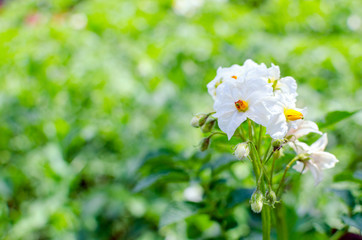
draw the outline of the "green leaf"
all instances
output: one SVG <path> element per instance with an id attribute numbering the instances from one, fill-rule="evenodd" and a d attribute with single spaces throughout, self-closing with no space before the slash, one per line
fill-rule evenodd
<path id="1" fill-rule="evenodd" d="M 186 202 L 175 202 L 170 204 L 162 215 L 160 219 L 159 226 L 160 228 L 177 222 L 196 214 L 198 211 L 199 207 L 195 204 L 190 203 Z"/>
<path id="2" fill-rule="evenodd" d="M 255 189 L 247 188 L 240 188 L 231 192 L 229 197 L 228 206 L 229 208 L 236 206 L 236 205 L 244 202 L 245 201 L 250 199 L 252 194 L 253 193 Z"/>
<path id="3" fill-rule="evenodd" d="M 201 170 L 203 170 L 207 168 L 211 168 L 214 172 L 215 173 L 221 172 L 222 170 L 226 168 L 231 164 L 239 161 L 233 155 L 229 154 L 226 154 L 221 156 L 215 160 L 211 162 L 207 163 L 202 166 Z"/>
<path id="4" fill-rule="evenodd" d="M 360 111 L 361 110 L 358 110 L 350 112 L 348 111 L 335 111 L 327 113 L 324 120 L 318 123 L 319 128 L 324 128 L 336 123 L 352 116 L 356 113 Z"/>
<path id="5" fill-rule="evenodd" d="M 181 170 L 176 170 L 172 169 L 174 170 L 164 170 L 154 174 L 147 176 L 147 177 L 140 180 L 133 190 L 134 192 L 138 192 L 152 185 L 158 181 L 162 179 L 163 180 L 167 180 L 168 184 L 170 182 L 172 182 L 188 181 L 189 177 L 187 173 Z"/>
<path id="6" fill-rule="evenodd" d="M 362 230 L 362 214 L 358 214 L 352 217 L 342 216 L 342 219 L 345 224 L 351 226 L 358 228 L 361 232 Z"/>

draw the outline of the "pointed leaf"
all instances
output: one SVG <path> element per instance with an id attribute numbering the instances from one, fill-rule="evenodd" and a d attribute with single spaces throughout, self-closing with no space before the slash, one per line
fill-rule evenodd
<path id="1" fill-rule="evenodd" d="M 335 111 L 327 113 L 324 120 L 323 121 L 318 123 L 319 128 L 324 128 L 336 123 L 352 116 L 356 113 L 360 111 L 361 110 L 356 110 L 358 111 L 351 111 L 353 112 L 345 111 Z"/>
<path id="2" fill-rule="evenodd" d="M 160 219 L 159 226 L 160 228 L 182 220 L 186 218 L 196 214 L 198 211 L 198 206 L 195 204 L 193 204 L 185 202 L 175 202 L 170 204 L 162 215 Z"/>

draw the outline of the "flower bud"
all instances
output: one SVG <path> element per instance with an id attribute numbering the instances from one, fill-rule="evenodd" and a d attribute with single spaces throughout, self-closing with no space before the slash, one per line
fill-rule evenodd
<path id="1" fill-rule="evenodd" d="M 200 144 L 200 150 L 203 151 L 207 150 L 209 146 L 210 142 L 210 135 L 209 137 L 203 138 Z"/>
<path id="2" fill-rule="evenodd" d="M 210 132 L 215 124 L 216 120 L 214 119 L 208 119 L 205 124 L 201 127 L 202 132 L 205 133 Z"/>
<path id="3" fill-rule="evenodd" d="M 272 142 L 273 150 L 276 151 L 282 148 L 282 147 L 285 142 L 283 139 L 277 139 Z"/>
<path id="4" fill-rule="evenodd" d="M 201 202 L 203 197 L 203 188 L 198 184 L 193 184 L 191 185 L 185 189 L 183 193 L 184 197 L 187 201 L 196 202 Z"/>
<path id="5" fill-rule="evenodd" d="M 240 143 L 235 146 L 234 156 L 235 155 L 240 161 L 243 158 L 248 156 L 250 152 L 250 149 L 247 143 L 243 142 L 245 143 Z"/>
<path id="6" fill-rule="evenodd" d="M 263 194 L 259 191 L 261 190 L 256 190 L 251 197 L 251 198 L 250 202 L 252 211 L 256 213 L 260 213 L 262 211 L 263 205 Z"/>
<path id="7" fill-rule="evenodd" d="M 267 191 L 265 197 L 267 202 L 273 207 L 274 207 L 274 205 L 277 201 L 277 199 L 276 195 L 274 191 L 270 190 L 271 191 Z"/>
<path id="8" fill-rule="evenodd" d="M 200 127 L 204 125 L 206 121 L 209 116 L 210 115 L 206 114 L 200 113 L 201 114 L 197 114 L 191 119 L 191 123 L 190 121 L 191 126 L 196 128 Z"/>

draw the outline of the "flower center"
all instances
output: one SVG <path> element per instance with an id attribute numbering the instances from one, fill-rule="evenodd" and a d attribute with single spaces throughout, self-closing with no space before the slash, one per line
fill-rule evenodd
<path id="1" fill-rule="evenodd" d="M 237 78 L 237 76 L 233 75 L 233 76 L 230 77 L 234 79 L 236 80 Z"/>
<path id="2" fill-rule="evenodd" d="M 277 90 L 277 88 L 278 90 L 280 86 L 279 81 L 279 79 L 269 78 L 268 81 L 268 83 L 272 83 L 273 91 Z"/>
<path id="3" fill-rule="evenodd" d="M 224 81 L 220 80 L 219 81 L 215 83 L 215 89 Z"/>
<path id="4" fill-rule="evenodd" d="M 239 101 L 235 102 L 235 106 L 238 111 L 240 112 L 244 112 L 246 111 L 248 107 L 248 103 L 247 102 L 242 100 L 237 100 Z"/>
<path id="5" fill-rule="evenodd" d="M 286 119 L 290 121 L 294 121 L 300 119 L 304 119 L 303 114 L 301 112 L 291 109 L 287 109 L 285 110 L 284 111 L 284 112 Z"/>

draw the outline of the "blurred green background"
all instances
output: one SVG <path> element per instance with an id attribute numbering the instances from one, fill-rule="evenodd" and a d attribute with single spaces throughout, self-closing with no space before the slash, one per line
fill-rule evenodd
<path id="1" fill-rule="evenodd" d="M 0 235 L 5 239 L 202 239 L 210 238 L 247 239 L 260 239 L 260 217 L 250 212 L 247 199 L 232 209 L 232 225 L 215 215 L 198 214 L 170 225 L 159 227 L 159 223 L 170 203 L 184 200 L 184 188 L 208 178 L 193 175 L 198 164 L 218 154 L 212 149 L 201 155 L 197 146 L 202 137 L 201 132 L 189 126 L 189 121 L 194 113 L 212 111 L 212 100 L 205 85 L 215 77 L 217 67 L 243 63 L 248 57 L 257 62 L 273 63 L 280 66 L 282 76 L 292 76 L 298 81 L 299 105 L 308 107 L 307 119 L 322 121 L 327 112 L 335 110 L 355 111 L 362 107 L 362 0 L 318 0 L 314 1 L 260 0 L 178 0 L 171 1 L 135 0 L 11 0 L 2 2 L 0 10 Z M 336 155 L 340 161 L 334 169 L 325 172 L 325 180 L 315 188 L 311 174 L 295 175 L 296 182 L 284 197 L 292 239 L 328 239 L 332 232 L 347 227 L 348 231 L 358 233 L 361 223 L 362 114 L 358 112 L 350 118 L 322 130 L 328 132 L 329 144 L 326 150 Z M 221 191 L 253 186 L 250 168 L 246 163 L 238 162 L 226 167 L 231 170 L 216 176 L 214 180 L 225 180 L 220 187 L 211 190 L 224 196 Z M 159 175 L 148 176 L 169 163 L 186 171 L 177 178 L 175 183 Z M 232 153 L 231 147 L 225 147 L 221 152 Z M 213 209 L 222 209 L 216 204 Z"/>

